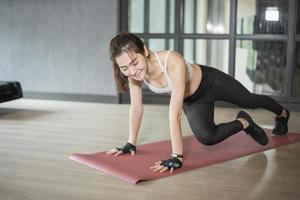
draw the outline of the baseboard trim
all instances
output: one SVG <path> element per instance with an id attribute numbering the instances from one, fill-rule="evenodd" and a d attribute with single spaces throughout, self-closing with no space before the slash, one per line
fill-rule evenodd
<path id="1" fill-rule="evenodd" d="M 119 98 L 118 96 L 102 95 L 79 94 L 56 93 L 40 92 L 36 92 L 24 91 L 23 94 L 24 94 L 24 98 L 33 99 L 53 100 L 69 101 L 86 102 L 106 103 L 117 104 L 119 103 Z"/>

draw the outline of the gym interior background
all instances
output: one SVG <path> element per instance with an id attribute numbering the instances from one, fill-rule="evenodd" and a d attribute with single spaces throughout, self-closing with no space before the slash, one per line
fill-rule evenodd
<path id="1" fill-rule="evenodd" d="M 108 49 L 110 40 L 118 31 L 128 31 L 136 34 L 142 38 L 151 50 L 173 49 L 183 54 L 189 61 L 216 67 L 241 81 L 251 92 L 270 95 L 280 102 L 293 110 L 300 110 L 300 0 L 100 0 L 4 0 L 0 0 L 0 81 L 21 81 L 25 98 L 102 102 L 109 103 L 129 103 L 128 94 L 120 94 L 116 91 Z M 145 103 L 160 103 L 164 104 L 168 102 L 168 96 L 157 96 L 145 88 Z"/>
<path id="2" fill-rule="evenodd" d="M 0 103 L 0 196 L 0 200 L 67 200 L 87 200 L 110 199 L 135 200 L 169 199 L 176 200 L 213 200 L 217 199 L 228 200 L 238 199 L 255 200 L 299 200 L 300 188 L 300 143 L 265 151 L 163 179 L 142 182 L 137 185 L 131 185 L 107 174 L 78 165 L 67 158 L 74 153 L 92 153 L 106 150 L 123 145 L 127 139 L 129 127 L 128 119 L 129 101 L 128 94 L 118 94 L 115 87 L 108 49 L 111 38 L 120 31 L 129 31 L 137 34 L 147 43 L 152 50 L 173 49 L 182 53 L 190 61 L 213 66 L 237 78 L 252 92 L 271 95 L 290 109 L 292 113 L 289 123 L 289 132 L 300 133 L 300 105 L 300 21 L 300 0 L 0 0 L 0 81 L 18 81 L 22 84 L 24 99 Z M 168 105 L 158 105 L 168 103 L 168 96 L 158 96 L 145 89 L 144 94 L 146 103 L 157 103 L 146 105 L 138 141 L 141 144 L 170 139 L 169 130 Z M 272 128 L 274 124 L 274 114 L 262 109 L 249 110 L 258 123 L 266 128 Z M 217 106 L 215 114 L 215 123 L 222 123 L 235 118 L 240 108 L 224 107 Z M 192 134 L 188 123 L 183 114 L 182 123 L 182 134 L 187 136 Z M 0 87 L 0 102 L 3 89 Z"/>

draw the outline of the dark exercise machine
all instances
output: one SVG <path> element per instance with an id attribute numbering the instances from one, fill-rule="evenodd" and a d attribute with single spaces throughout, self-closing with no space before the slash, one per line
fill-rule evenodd
<path id="1" fill-rule="evenodd" d="M 0 103 L 13 100 L 18 99 L 23 97 L 23 93 L 22 91 L 21 84 L 18 82 L 12 82 L 0 81 Z"/>

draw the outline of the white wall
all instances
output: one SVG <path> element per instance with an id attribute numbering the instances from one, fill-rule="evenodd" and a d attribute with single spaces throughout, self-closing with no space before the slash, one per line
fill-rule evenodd
<path id="1" fill-rule="evenodd" d="M 39 92 L 73 94 L 108 95 L 117 96 L 115 88 L 112 69 L 108 51 L 110 39 L 117 33 L 117 0 L 0 0 L 0 80 L 13 80 L 20 81 L 23 87 L 24 92 Z"/>

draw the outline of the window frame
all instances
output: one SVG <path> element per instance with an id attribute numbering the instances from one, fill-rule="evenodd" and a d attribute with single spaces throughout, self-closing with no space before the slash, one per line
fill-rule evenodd
<path id="1" fill-rule="evenodd" d="M 133 33 L 138 36 L 144 38 L 146 43 L 150 39 L 166 39 L 167 44 L 170 38 L 174 40 L 174 49 L 180 53 L 183 53 L 183 43 L 184 39 L 203 39 L 224 40 L 228 40 L 229 42 L 228 74 L 233 77 L 235 76 L 236 40 L 248 40 L 275 41 L 282 41 L 286 42 L 287 49 L 286 52 L 286 59 L 284 79 L 285 81 L 282 95 L 278 96 L 274 96 L 272 97 L 280 102 L 289 102 L 291 103 L 300 102 L 300 97 L 294 97 L 293 94 L 293 72 L 295 65 L 295 52 L 296 42 L 300 42 L 300 33 L 296 35 L 297 15 L 297 0 L 288 0 L 288 29 L 286 34 L 253 34 L 249 35 L 237 34 L 236 25 L 237 27 L 237 12 L 238 0 L 230 0 L 230 4 L 229 33 L 224 34 L 202 33 L 184 33 L 184 0 L 175 0 L 174 33 L 169 33 L 167 30 L 166 33 L 149 33 L 149 0 L 144 0 L 145 11 L 144 24 L 145 33 Z M 129 32 L 128 19 L 128 10 L 129 0 L 119 0 L 119 26 L 118 30 L 120 31 Z M 128 103 L 128 94 L 119 94 L 119 103 Z M 158 100 L 152 102 L 164 103 L 169 101 L 164 99 L 169 97 L 166 95 L 162 95 L 162 100 L 159 101 L 159 97 L 154 97 Z M 146 89 L 145 94 L 150 96 L 153 94 Z M 171 1 L 170 0 L 166 0 L 167 4 Z"/>

